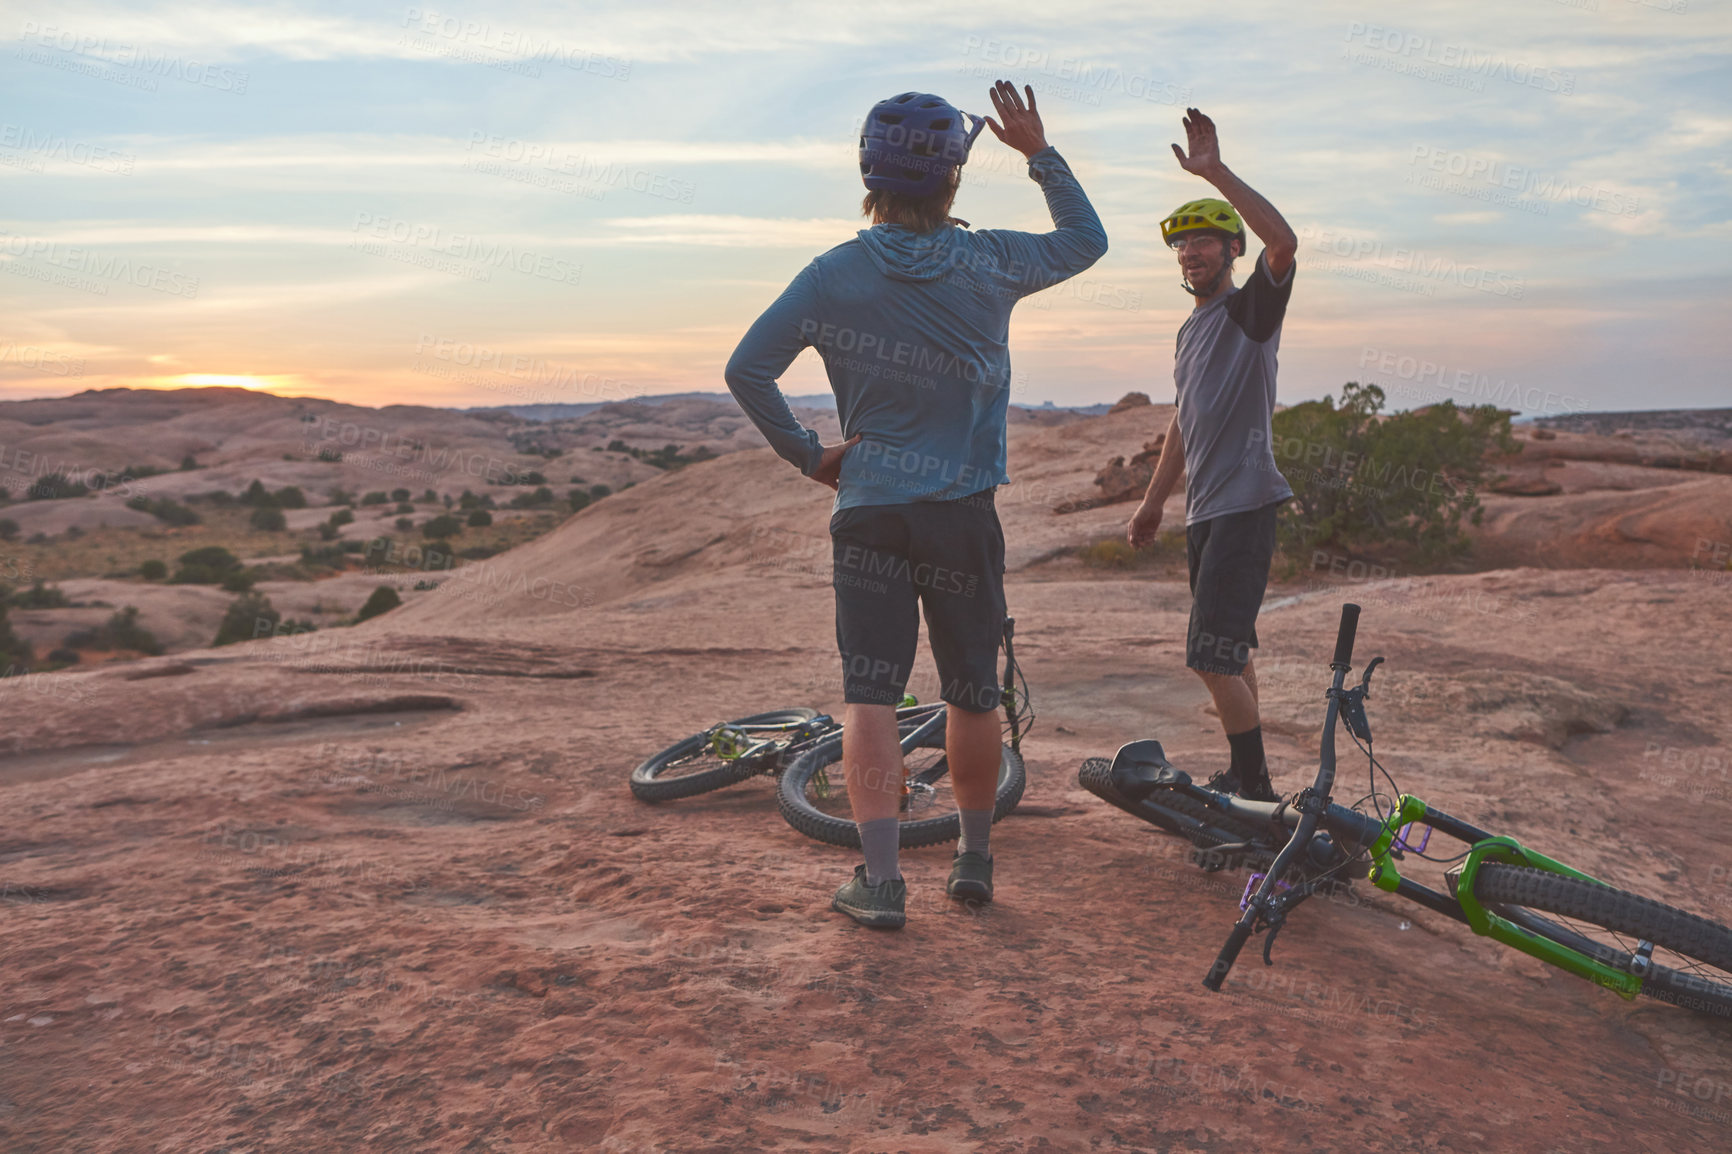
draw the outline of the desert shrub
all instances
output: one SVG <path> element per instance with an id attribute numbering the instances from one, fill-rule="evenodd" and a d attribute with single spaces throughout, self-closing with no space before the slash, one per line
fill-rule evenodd
<path id="1" fill-rule="evenodd" d="M 511 508 L 535 508 L 544 506 L 552 503 L 554 499 L 551 489 L 544 485 L 539 487 L 529 494 L 520 494 L 513 496 L 509 502 Z"/>
<path id="2" fill-rule="evenodd" d="M 16 636 L 8 619 L 8 607 L 0 602 L 0 677 L 27 673 L 34 660 L 34 652 L 29 643 Z"/>
<path id="3" fill-rule="evenodd" d="M 334 447 L 321 447 L 317 455 L 317 460 L 329 463 L 340 463 L 343 459 L 343 454 L 341 450 Z"/>
<path id="4" fill-rule="evenodd" d="M 1419 410 L 1377 417 L 1386 397 L 1377 385 L 1345 384 L 1339 407 L 1332 398 L 1298 404 L 1273 416 L 1274 459 L 1296 495 L 1282 507 L 1279 529 L 1281 548 L 1291 559 L 1323 544 L 1344 551 L 1397 547 L 1409 553 L 1414 563 L 1433 563 L 1465 552 L 1469 546 L 1463 523 L 1478 524 L 1483 512 L 1476 492 L 1487 477 L 1486 455 L 1493 451 L 1513 451 L 1508 412 L 1489 405 L 1459 408 L 1450 400 Z"/>
<path id="5" fill-rule="evenodd" d="M 470 511 L 465 523 L 470 527 L 486 527 L 493 525 L 493 517 L 487 510 L 477 508 Z"/>
<path id="6" fill-rule="evenodd" d="M 378 586 L 355 616 L 356 623 L 362 622 L 392 610 L 401 604 L 401 598 L 393 587 L 386 585 Z"/>
<path id="7" fill-rule="evenodd" d="M 413 504 L 407 501 L 398 502 L 394 510 L 397 514 L 406 515 L 412 515 L 415 511 Z"/>
<path id="8" fill-rule="evenodd" d="M 336 527 L 340 527 L 354 522 L 355 516 L 352 510 L 346 507 L 333 512 L 328 519 L 328 523 Z"/>
<path id="9" fill-rule="evenodd" d="M 272 507 L 275 503 L 275 499 L 264 486 L 261 480 L 255 478 L 239 498 L 239 503 L 259 507 Z"/>
<path id="10" fill-rule="evenodd" d="M 568 502 L 573 512 L 581 510 L 591 503 L 591 497 L 587 490 L 580 488 L 572 488 L 568 494 Z"/>
<path id="11" fill-rule="evenodd" d="M 12 541 L 17 538 L 21 530 L 17 522 L 9 518 L 0 519 L 0 540 Z"/>
<path id="12" fill-rule="evenodd" d="M 149 559 L 142 562 L 139 567 L 139 575 L 143 580 L 156 581 L 162 580 L 167 576 L 168 570 L 166 565 L 163 561 L 156 559 Z"/>
<path id="13" fill-rule="evenodd" d="M 227 592 L 243 593 L 251 590 L 257 578 L 257 570 L 242 567 L 224 575 L 220 582 L 221 587 Z"/>
<path id="14" fill-rule="evenodd" d="M 423 536 L 429 538 L 447 538 L 463 532 L 463 522 L 451 514 L 442 513 L 422 523 L 421 530 Z"/>
<path id="15" fill-rule="evenodd" d="M 409 489 L 405 488 L 395 488 L 390 493 L 390 500 L 399 504 L 406 503 L 411 501 L 411 493 Z"/>
<path id="16" fill-rule="evenodd" d="M 173 584 L 220 584 L 232 573 L 241 569 L 241 561 L 225 548 L 218 546 L 209 546 L 185 552 L 177 560 L 178 567 L 173 578 Z"/>
<path id="17" fill-rule="evenodd" d="M 394 523 L 396 528 L 400 531 L 408 531 L 414 528 L 414 523 L 411 517 L 404 516 L 398 517 Z"/>
<path id="18" fill-rule="evenodd" d="M 48 654 L 46 660 L 49 669 L 63 668 L 69 666 L 79 664 L 80 656 L 76 650 L 62 646 L 51 650 Z"/>
<path id="19" fill-rule="evenodd" d="M 466 488 L 459 496 L 457 502 L 459 508 L 466 510 L 472 509 L 478 506 L 480 501 L 479 497 L 470 490 Z"/>
<path id="20" fill-rule="evenodd" d="M 261 531 L 274 532 L 284 531 L 286 527 L 286 518 L 281 508 L 271 507 L 260 507 L 255 509 L 250 516 L 249 522 L 252 527 Z"/>
<path id="21" fill-rule="evenodd" d="M 60 473 L 49 473 L 39 477 L 31 484 L 26 495 L 28 500 L 40 500 L 61 499 L 84 496 L 90 491 L 83 482 L 71 479 Z"/>
<path id="22" fill-rule="evenodd" d="M 362 506 L 382 505 L 389 502 L 389 497 L 384 491 L 372 491 L 365 494 L 362 498 L 360 502 Z"/>
<path id="23" fill-rule="evenodd" d="M 22 609 L 47 609 L 68 607 L 71 603 L 59 586 L 46 586 L 44 581 L 38 578 L 29 589 L 12 594 L 10 601 L 12 606 Z"/>
<path id="24" fill-rule="evenodd" d="M 339 530 L 337 526 L 328 521 L 320 524 L 317 528 L 320 539 L 324 541 L 334 541 L 339 535 Z"/>
<path id="25" fill-rule="evenodd" d="M 589 491 L 589 495 L 592 500 L 597 501 L 607 497 L 611 495 L 612 491 L 608 485 L 598 483 L 590 487 Z"/>
<path id="26" fill-rule="evenodd" d="M 166 497 L 154 500 L 143 496 L 138 496 L 128 500 L 125 505 L 130 509 L 147 513 L 166 524 L 177 526 L 195 525 L 201 522 L 200 516 L 191 508 Z"/>
<path id="27" fill-rule="evenodd" d="M 74 632 L 66 637 L 64 644 L 69 647 L 102 651 L 128 650 L 151 655 L 161 654 L 163 646 L 152 633 L 138 624 L 138 608 L 128 606 L 113 614 L 106 623 L 93 629 Z"/>
<path id="28" fill-rule="evenodd" d="M 248 640 L 274 633 L 281 621 L 281 615 L 271 604 L 267 596 L 254 592 L 247 592 L 236 598 L 227 609 L 212 645 L 220 646 Z"/>
<path id="29" fill-rule="evenodd" d="M 298 509 L 305 508 L 308 502 L 302 489 L 297 486 L 290 485 L 278 490 L 273 496 L 276 505 L 285 509 Z"/>

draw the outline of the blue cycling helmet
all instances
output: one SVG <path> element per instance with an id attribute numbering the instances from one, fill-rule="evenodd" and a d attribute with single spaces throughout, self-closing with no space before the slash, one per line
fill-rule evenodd
<path id="1" fill-rule="evenodd" d="M 966 162 L 971 147 L 986 121 L 975 116 L 972 130 L 965 130 L 965 115 L 943 98 L 927 93 L 908 92 L 874 104 L 863 125 L 859 144 L 859 160 L 863 182 L 868 189 L 893 192 L 917 198 L 938 193 L 952 171 Z"/>

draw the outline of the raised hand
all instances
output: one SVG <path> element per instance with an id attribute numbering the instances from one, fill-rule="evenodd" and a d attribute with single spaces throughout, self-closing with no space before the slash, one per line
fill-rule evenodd
<path id="1" fill-rule="evenodd" d="M 1027 97 L 1026 109 L 1013 83 L 1000 79 L 988 93 L 1003 125 L 989 116 L 985 118 L 988 126 L 999 140 L 1030 157 L 1048 147 L 1031 85 L 1024 87 Z"/>
<path id="2" fill-rule="evenodd" d="M 1186 129 L 1189 155 L 1176 143 L 1171 145 L 1180 164 L 1187 172 L 1205 177 L 1222 165 L 1216 128 L 1212 120 L 1198 109 L 1189 108 L 1183 122 Z"/>

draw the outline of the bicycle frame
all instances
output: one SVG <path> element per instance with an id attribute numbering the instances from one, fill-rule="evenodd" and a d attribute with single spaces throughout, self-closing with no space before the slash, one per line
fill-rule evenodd
<path id="1" fill-rule="evenodd" d="M 1359 607 L 1345 604 L 1335 656 L 1316 782 L 1290 804 L 1247 801 L 1185 784 L 1179 787 L 1187 794 L 1248 822 L 1279 822 L 1295 829 L 1267 872 L 1203 983 L 1217 992 L 1245 941 L 1257 928 L 1279 929 L 1288 908 L 1311 895 L 1309 889 L 1289 895 L 1278 891 L 1284 875 L 1321 826 L 1353 858 L 1364 852 L 1370 857 L 1369 880 L 1378 888 L 1465 923 L 1474 931 L 1633 1000 L 1642 989 L 1643 975 L 1613 967 L 1585 953 L 1540 935 L 1484 907 L 1475 896 L 1473 881 L 1485 862 L 1525 866 L 1600 884 L 1600 880 L 1523 846 L 1513 837 L 1493 834 L 1433 808 L 1413 795 L 1404 795 L 1382 821 L 1332 803 L 1329 798 L 1335 774 L 1335 728 L 1343 720 L 1352 731 L 1368 734 L 1362 707 L 1374 660 L 1358 690 L 1342 690 L 1350 660 Z M 1396 864 L 1407 851 L 1418 852 L 1402 832 L 1419 824 L 1469 845 L 1464 862 L 1454 871 L 1453 894 L 1444 894 L 1402 876 Z"/>

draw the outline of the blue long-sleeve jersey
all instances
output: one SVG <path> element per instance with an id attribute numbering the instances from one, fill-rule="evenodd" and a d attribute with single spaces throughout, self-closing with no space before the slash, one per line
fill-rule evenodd
<path id="1" fill-rule="evenodd" d="M 924 234 L 896 225 L 877 225 L 814 259 L 746 333 L 726 367 L 726 384 L 778 454 L 810 476 L 820 463 L 820 437 L 794 419 L 776 381 L 806 346 L 817 349 L 835 394 L 844 438 L 863 437 L 843 458 L 836 508 L 958 498 L 1006 482 L 1006 424 L 1011 378 L 1007 323 L 1016 301 L 1086 270 L 1107 251 L 1107 238 L 1098 216 L 1063 158 L 1050 146 L 1029 159 L 1029 174 L 1042 188 L 1056 228 L 1044 234 L 947 226 Z"/>

